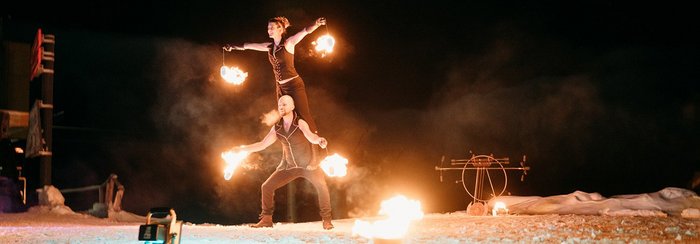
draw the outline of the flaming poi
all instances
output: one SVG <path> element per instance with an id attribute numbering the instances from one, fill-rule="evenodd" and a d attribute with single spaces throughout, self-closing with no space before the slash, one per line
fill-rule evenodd
<path id="1" fill-rule="evenodd" d="M 342 177 L 347 175 L 347 168 L 348 160 L 341 156 L 336 153 L 330 156 L 327 156 L 320 164 L 320 166 L 325 173 L 330 177 Z"/>
<path id="2" fill-rule="evenodd" d="M 235 85 L 239 85 L 243 83 L 247 77 L 248 73 L 243 71 L 237 67 L 230 67 L 223 65 L 222 66 L 220 70 L 221 77 L 227 82 Z"/>
<path id="3" fill-rule="evenodd" d="M 331 35 L 327 34 L 321 36 L 315 41 L 311 43 L 315 46 L 315 50 L 320 53 L 321 53 L 321 57 L 325 57 L 328 54 L 332 53 L 334 45 L 335 45 L 335 40 Z"/>
<path id="4" fill-rule="evenodd" d="M 225 160 L 226 164 L 226 166 L 224 170 L 224 176 L 225 180 L 230 180 L 234 173 L 236 169 L 243 161 L 249 154 L 248 152 L 244 151 L 235 152 L 231 151 L 226 151 L 221 154 L 221 157 Z"/>
<path id="5" fill-rule="evenodd" d="M 398 195 L 388 200 L 382 201 L 379 213 L 381 215 L 385 215 L 388 217 L 383 220 L 379 220 L 372 223 L 360 220 L 356 220 L 352 230 L 353 234 L 357 234 L 364 237 L 372 239 L 402 239 L 408 231 L 409 228 L 412 221 L 423 219 L 423 214 L 420 202 L 416 200 L 411 200 L 402 195 Z"/>
<path id="6" fill-rule="evenodd" d="M 226 49 L 222 50 L 222 65 L 220 69 L 220 74 L 223 79 L 228 83 L 236 85 L 240 85 L 244 82 L 248 75 L 248 73 L 243 71 L 237 67 L 233 67 L 233 66 L 230 67 L 225 65 L 225 53 Z"/>

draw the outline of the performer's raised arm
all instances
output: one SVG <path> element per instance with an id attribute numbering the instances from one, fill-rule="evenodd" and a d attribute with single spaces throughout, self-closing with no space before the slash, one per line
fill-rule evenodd
<path id="1" fill-rule="evenodd" d="M 322 17 L 316 20 L 313 25 L 307 27 L 303 29 L 294 35 L 289 37 L 286 41 L 287 46 L 295 47 L 293 46 L 297 44 L 305 37 L 305 36 L 313 32 L 319 27 L 326 24 L 326 19 Z M 293 53 L 293 50 L 287 50 Z"/>
<path id="2" fill-rule="evenodd" d="M 237 45 L 228 44 L 223 47 L 223 49 L 227 51 L 238 50 L 249 50 L 262 51 L 266 52 L 269 51 L 269 47 L 271 43 L 272 42 L 265 42 L 263 43 L 245 43 Z"/>
<path id="3" fill-rule="evenodd" d="M 246 145 L 241 146 L 236 148 L 233 148 L 233 150 L 242 151 L 253 152 L 257 152 L 263 150 L 271 145 L 278 140 L 275 132 L 274 127 L 272 127 L 267 135 L 260 141 L 252 144 Z"/>

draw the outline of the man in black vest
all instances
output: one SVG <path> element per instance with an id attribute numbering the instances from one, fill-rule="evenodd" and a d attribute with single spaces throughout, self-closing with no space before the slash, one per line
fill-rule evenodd
<path id="1" fill-rule="evenodd" d="M 323 222 L 323 228 L 328 230 L 334 227 L 332 223 L 330 197 L 324 174 L 318 165 L 318 161 L 312 151 L 312 143 L 324 148 L 328 145 L 325 138 L 319 136 L 311 131 L 307 122 L 294 112 L 294 99 L 287 94 L 278 98 L 278 111 L 282 119 L 270 129 L 269 133 L 259 142 L 238 147 L 233 151 L 240 151 L 255 152 L 263 150 L 279 140 L 283 146 L 283 157 L 276 170 L 261 186 L 262 195 L 261 199 L 262 205 L 262 211 L 259 223 L 250 226 L 256 228 L 273 226 L 272 216 L 274 209 L 274 191 L 297 178 L 302 177 L 310 181 L 317 190 L 320 212 Z"/>

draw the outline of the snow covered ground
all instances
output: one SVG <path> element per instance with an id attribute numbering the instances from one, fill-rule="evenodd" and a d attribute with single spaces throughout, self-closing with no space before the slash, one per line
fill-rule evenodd
<path id="1" fill-rule="evenodd" d="M 565 195 L 546 197 L 509 197 L 509 211 L 521 213 L 504 216 L 470 216 L 464 211 L 449 213 L 436 213 L 426 214 L 423 219 L 413 222 L 407 236 L 401 241 L 405 243 L 526 242 L 568 243 L 605 242 L 621 243 L 648 242 L 691 242 L 700 243 L 700 208 L 700 198 L 692 192 L 676 188 L 667 188 L 655 193 L 606 198 L 599 195 L 580 192 Z M 32 207 L 29 212 L 0 214 L 0 243 L 137 243 L 139 225 L 145 223 L 144 217 L 123 211 L 110 214 L 110 218 L 102 219 L 70 211 L 67 207 Z M 356 219 L 333 220 L 336 228 L 330 231 L 321 229 L 321 222 L 293 223 L 277 223 L 273 228 L 253 229 L 245 225 L 225 226 L 210 224 L 195 225 L 186 223 L 182 231 L 182 243 L 381 243 L 388 240 L 373 240 L 352 234 Z M 364 221 L 375 221 L 382 217 L 360 218 Z M 538 214 L 526 214 L 534 211 Z"/>

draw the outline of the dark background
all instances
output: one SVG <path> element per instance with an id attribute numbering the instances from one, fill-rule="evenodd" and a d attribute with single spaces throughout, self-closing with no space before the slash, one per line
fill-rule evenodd
<path id="1" fill-rule="evenodd" d="M 56 36 L 53 184 L 62 189 L 100 183 L 113 172 L 125 186 L 124 210 L 143 215 L 152 206 L 172 206 L 187 221 L 232 224 L 256 221 L 259 210 L 259 187 L 279 161 L 280 147 L 276 145 L 249 158 L 249 167 L 238 171 L 231 181 L 223 180 L 220 153 L 229 147 L 259 141 L 270 127 L 259 122 L 262 115 L 276 108 L 272 73 L 265 53 L 252 51 L 226 53 L 222 61 L 221 46 L 226 43 L 265 42 L 267 19 L 285 15 L 291 22 L 290 33 L 295 33 L 318 17 L 327 17 L 328 24 L 305 38 L 296 48 L 296 67 L 306 83 L 310 104 L 321 134 L 329 139 L 329 153 L 338 153 L 349 158 L 351 174 L 342 180 L 329 179 L 340 217 L 374 214 L 380 201 L 398 193 L 421 201 L 425 212 L 462 211 L 471 200 L 459 184 L 451 183 L 460 177 L 460 171 L 446 172 L 442 183 L 436 170 L 443 155 L 448 159 L 466 159 L 473 153 L 509 157 L 516 163 L 525 154 L 532 169 L 521 183 L 519 172 L 511 171 L 507 193 L 515 195 L 563 195 L 578 190 L 611 195 L 653 192 L 669 186 L 687 188 L 694 173 L 700 171 L 700 93 L 698 89 L 698 24 L 691 7 L 669 3 L 630 3 L 599 1 L 576 3 L 546 2 L 533 3 L 511 2 L 482 3 L 425 1 L 413 4 L 402 1 L 376 3 L 313 1 L 237 2 L 233 1 L 145 2 L 135 3 L 111 1 L 84 4 L 51 2 L 2 10 L 3 39 L 30 44 L 38 27 Z M 317 220 L 314 190 L 300 180 L 300 220 Z M 250 74 L 242 86 L 226 85 L 217 74 L 221 63 L 238 66 Z M 311 51 L 311 41 L 327 31 L 338 40 L 335 53 L 323 59 Z M 78 209 L 90 207 L 91 202 L 66 199 Z M 286 191 L 279 190 L 279 213 L 284 213 Z"/>

